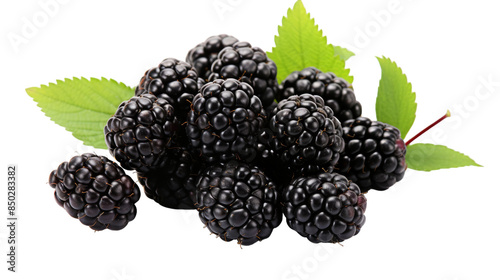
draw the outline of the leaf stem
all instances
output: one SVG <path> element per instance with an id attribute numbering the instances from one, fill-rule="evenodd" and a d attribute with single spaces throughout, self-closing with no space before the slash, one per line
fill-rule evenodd
<path id="1" fill-rule="evenodd" d="M 451 114 L 449 110 L 447 110 L 446 114 L 428 126 L 418 133 L 416 135 L 406 142 L 406 146 L 409 146 L 413 141 L 426 132 L 436 125 L 442 121 L 446 118 L 451 116 Z"/>

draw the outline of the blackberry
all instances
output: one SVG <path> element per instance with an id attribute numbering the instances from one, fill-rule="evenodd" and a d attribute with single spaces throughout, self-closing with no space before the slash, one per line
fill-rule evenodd
<path id="1" fill-rule="evenodd" d="M 280 99 L 285 99 L 293 95 L 299 95 L 305 93 L 315 94 L 321 96 L 324 100 L 326 105 L 330 107 L 340 122 L 361 116 L 362 110 L 361 104 L 357 101 L 351 84 L 331 72 L 324 73 L 313 67 L 309 67 L 299 71 L 292 72 L 280 85 Z"/>
<path id="2" fill-rule="evenodd" d="M 357 184 L 358 184 L 362 192 L 366 192 L 371 189 L 380 190 L 385 190 L 387 189 L 403 178 L 406 168 L 405 157 L 406 151 L 406 147 L 398 129 L 390 125 L 376 121 L 372 121 L 365 117 L 358 117 L 358 118 L 346 121 L 342 124 L 344 133 L 343 135 L 346 145 L 345 150 L 336 166 L 336 171 L 344 175 Z"/>
<path id="3" fill-rule="evenodd" d="M 234 37 L 229 35 L 223 34 L 212 36 L 201 43 L 189 51 L 186 57 L 186 61 L 192 65 L 196 70 L 199 76 L 204 79 L 207 80 L 211 73 L 210 69 L 212 64 L 217 58 L 218 53 L 224 48 L 232 45 L 239 41 Z"/>
<path id="4" fill-rule="evenodd" d="M 121 165 L 126 169 L 134 169 L 140 172 L 147 172 L 165 165 L 167 150 L 175 140 L 179 128 L 179 124 L 174 112 L 174 107 L 165 99 L 149 94 L 142 95 L 133 97 L 127 101 L 122 102 L 119 106 L 116 112 L 108 121 L 104 129 L 106 143 L 110 152 Z"/>
<path id="5" fill-rule="evenodd" d="M 137 176 L 140 183 L 144 188 L 144 191 L 147 197 L 152 199 L 164 207 L 175 209 L 195 209 L 194 203 L 195 199 L 196 181 L 201 169 L 201 162 L 193 158 L 187 150 L 183 149 L 177 149 L 169 153 L 169 159 L 164 167 L 160 169 L 146 173 L 138 173 Z"/>
<path id="6" fill-rule="evenodd" d="M 340 123 L 333 115 L 331 108 L 324 105 L 324 101 L 320 96 L 308 94 L 303 94 L 299 96 L 295 95 L 279 102 L 277 106 L 273 111 L 269 119 L 269 127 L 272 133 L 270 144 L 271 149 L 275 152 L 282 162 L 291 168 L 292 171 L 298 175 L 314 174 L 323 170 L 331 170 L 336 162 L 338 161 L 340 152 L 344 150 L 344 141 L 342 138 L 342 131 Z"/>
<path id="7" fill-rule="evenodd" d="M 275 150 L 271 146 L 271 142 L 273 138 L 273 133 L 269 129 L 265 128 L 260 133 L 258 137 L 257 144 L 257 156 L 253 163 L 263 170 L 266 175 L 270 177 L 275 184 L 278 191 L 280 193 L 284 186 L 290 183 L 293 178 L 293 174 L 286 164 L 283 164 L 280 160 Z"/>
<path id="8" fill-rule="evenodd" d="M 121 230 L 131 221 L 135 218 L 137 211 L 135 204 L 140 199 L 140 192 L 139 188 L 129 176 L 125 174 L 124 170 L 115 163 L 103 156 L 99 156 L 87 153 L 74 157 L 60 164 L 58 168 L 50 173 L 49 180 L 50 186 L 55 189 L 54 195 L 57 203 L 66 210 L 71 217 L 76 218 L 83 224 L 94 230 L 98 231 L 106 229 L 115 230 Z"/>
<path id="9" fill-rule="evenodd" d="M 336 243 L 341 242 L 358 234 L 365 221 L 366 199 L 356 184 L 348 181 L 346 177 L 342 175 L 334 173 L 324 173 L 313 177 L 301 177 L 296 179 L 284 189 L 282 198 L 283 202 L 283 210 L 288 226 L 313 243 L 328 242 Z"/>
<path id="10" fill-rule="evenodd" d="M 276 77 L 277 73 L 277 68 L 275 63 L 267 57 L 266 53 L 261 49 L 257 47 L 253 47 L 247 42 L 238 42 L 230 46 L 225 48 L 219 52 L 217 60 L 215 60 L 211 67 L 212 74 L 210 75 L 209 80 L 232 78 L 238 79 L 243 82 L 249 83 L 254 89 L 255 95 L 260 98 L 264 109 L 267 113 L 273 105 L 278 89 L 278 85 Z"/>
<path id="11" fill-rule="evenodd" d="M 249 84 L 233 79 L 218 79 L 204 85 L 199 94 L 195 96 L 191 110 L 188 115 L 186 134 L 195 153 L 201 154 L 202 158 L 208 162 L 227 161 L 234 159 L 241 159 L 249 162 L 256 157 L 256 140 L 258 132 L 261 128 L 265 118 L 260 99 L 254 95 L 253 89 Z"/>
<path id="12" fill-rule="evenodd" d="M 269 237 L 274 229 L 281 223 L 282 213 L 278 203 L 278 195 L 273 182 L 269 180 L 259 168 L 239 161 L 231 161 L 226 164 L 219 164 L 208 167 L 199 178 L 196 199 L 200 218 L 210 231 L 225 241 L 237 240 L 240 245 L 250 245 Z"/>
<path id="13" fill-rule="evenodd" d="M 204 84 L 205 86 L 206 82 L 204 79 L 200 78 L 197 79 L 198 93 L 199 91 L 203 86 Z"/>
<path id="14" fill-rule="evenodd" d="M 194 96 L 198 93 L 199 85 L 203 83 L 203 79 L 199 79 L 196 70 L 188 63 L 172 58 L 167 58 L 161 62 L 158 66 L 147 70 L 135 90 L 135 95 L 139 96 L 143 94 L 152 94 L 160 98 L 166 99 L 176 110 L 176 116 L 181 122 L 185 121 L 187 112 L 189 111 L 190 104 Z"/>

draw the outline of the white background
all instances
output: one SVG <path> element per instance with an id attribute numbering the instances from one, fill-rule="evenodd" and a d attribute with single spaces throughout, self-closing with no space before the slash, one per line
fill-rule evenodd
<path id="1" fill-rule="evenodd" d="M 138 217 L 121 232 L 104 231 L 95 233 L 68 216 L 53 200 L 53 191 L 46 182 L 50 171 L 72 156 L 90 151 L 109 157 L 109 152 L 85 147 L 69 133 L 49 120 L 23 90 L 28 87 L 37 86 L 68 77 L 111 77 L 132 86 L 136 85 L 145 70 L 167 57 L 184 58 L 189 49 L 211 35 L 226 33 L 270 51 L 282 17 L 295 1 L 252 1 L 230 0 L 180 1 L 62 1 L 47 12 L 40 4 L 49 0 L 31 1 L 3 1 L 0 8 L 1 30 L 1 128 L 0 182 L 3 186 L 0 196 L 0 217 L 6 217 L 6 167 L 10 162 L 19 165 L 18 218 L 18 273 L 7 273 L 7 229 L 3 221 L 0 226 L 0 279 L 17 279 L 273 279 L 438 279 L 442 280 L 499 279 L 500 243 L 499 195 L 498 108 L 500 104 L 500 55 L 498 6 L 495 1 L 320 1 L 304 0 L 304 4 L 332 44 L 348 47 L 357 54 L 347 62 L 355 78 L 354 85 L 366 117 L 375 117 L 375 101 L 380 71 L 376 56 L 389 56 L 403 69 L 417 94 L 418 110 L 411 136 L 450 109 L 454 115 L 418 141 L 443 144 L 467 154 L 484 166 L 436 171 L 431 173 L 408 171 L 404 180 L 388 191 L 368 193 L 367 222 L 358 235 L 340 245 L 313 245 L 283 224 L 266 241 L 241 249 L 235 242 L 223 243 L 204 229 L 195 211 L 178 211 L 162 208 L 144 196 L 138 201 Z M 23 35 L 26 22 L 37 23 L 36 30 Z M 20 45 L 14 44 L 9 40 L 15 34 L 24 38 Z"/>

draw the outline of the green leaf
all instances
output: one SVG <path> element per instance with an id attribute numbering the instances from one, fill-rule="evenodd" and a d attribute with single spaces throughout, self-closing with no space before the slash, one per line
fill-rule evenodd
<path id="1" fill-rule="evenodd" d="M 343 61 L 346 61 L 351 57 L 355 55 L 354 53 L 347 49 L 339 46 L 333 46 L 334 50 L 334 53 L 340 57 Z"/>
<path id="2" fill-rule="evenodd" d="M 387 58 L 383 57 L 381 58 L 377 57 L 381 67 L 382 75 L 380 80 L 376 102 L 376 112 L 377 120 L 397 127 L 401 132 L 401 137 L 404 139 L 414 122 L 417 105 L 415 101 L 417 95 L 412 90 L 412 85 L 407 81 L 407 77 L 397 65 L 396 63 Z"/>
<path id="3" fill-rule="evenodd" d="M 56 84 L 52 83 L 38 87 L 27 88 L 26 91 L 33 99 L 46 115 L 57 124 L 62 126 L 85 144 L 97 148 L 107 149 L 105 142 L 103 129 L 108 119 L 115 113 L 118 106 L 122 101 L 127 100 L 134 95 L 134 89 L 127 86 L 114 80 L 92 78 L 88 80 L 84 78 L 72 78 L 74 79 L 57 80 Z"/>
<path id="4" fill-rule="evenodd" d="M 475 166 L 482 167 L 469 157 L 461 153 L 442 145 L 426 144 L 412 144 L 407 147 L 406 156 L 406 161 L 408 168 L 421 171 L 429 171 L 441 169 L 462 167 L 467 166 Z"/>
<path id="5" fill-rule="evenodd" d="M 327 43 L 327 39 L 319 29 L 314 20 L 307 11 L 300 0 L 295 3 L 293 9 L 288 9 L 287 16 L 282 18 L 282 25 L 278 27 L 278 36 L 275 36 L 275 47 L 272 48 L 272 52 L 268 52 L 268 57 L 274 61 L 279 69 L 277 77 L 279 83 L 283 80 L 292 72 L 313 66 L 324 72 L 332 72 L 352 84 L 353 77 L 349 75 L 350 70 L 345 68 L 345 62 L 339 55 L 345 57 L 349 57 L 348 50 L 338 50 L 339 54 L 335 53 L 335 48 L 330 44 Z"/>

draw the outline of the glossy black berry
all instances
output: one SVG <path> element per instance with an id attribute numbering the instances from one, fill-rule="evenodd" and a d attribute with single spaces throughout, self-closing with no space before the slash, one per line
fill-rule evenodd
<path id="1" fill-rule="evenodd" d="M 256 140 L 258 132 L 262 127 L 265 117 L 260 99 L 254 95 L 253 89 L 249 84 L 233 79 L 222 80 L 218 79 L 203 86 L 199 94 L 194 98 L 191 110 L 188 115 L 186 133 L 194 153 L 201 156 L 207 162 L 227 161 L 233 159 L 239 159 L 250 162 L 256 157 Z"/>
<path id="2" fill-rule="evenodd" d="M 309 174 L 314 174 L 323 171 L 331 171 L 335 163 L 338 161 L 340 153 L 344 148 L 344 141 L 342 138 L 342 130 L 339 122 L 334 116 L 330 107 L 324 105 L 323 99 L 319 95 L 303 94 L 299 96 L 295 95 L 284 100 L 280 101 L 269 117 L 269 128 L 272 134 L 270 138 L 270 147 L 283 163 L 298 175 Z"/>
<path id="3" fill-rule="evenodd" d="M 257 156 L 253 163 L 263 170 L 266 175 L 270 177 L 275 184 L 278 191 L 280 193 L 284 186 L 289 184 L 293 178 L 294 174 L 290 169 L 287 164 L 282 163 L 276 151 L 273 149 L 271 144 L 273 140 L 273 132 L 269 128 L 265 127 L 261 130 L 258 136 L 257 143 Z"/>
<path id="4" fill-rule="evenodd" d="M 211 73 L 209 80 L 233 78 L 248 83 L 253 87 L 255 95 L 261 99 L 262 105 L 267 113 L 271 110 L 278 91 L 278 85 L 276 77 L 277 73 L 277 68 L 275 63 L 267 57 L 266 53 L 261 49 L 253 46 L 247 42 L 238 42 L 230 46 L 225 48 L 219 52 L 217 60 L 214 61 L 211 67 Z"/>
<path id="5" fill-rule="evenodd" d="M 159 168 L 165 164 L 167 150 L 175 141 L 179 127 L 179 122 L 175 116 L 174 107 L 165 99 L 149 94 L 142 95 L 133 97 L 129 100 L 121 103 L 116 112 L 108 121 L 104 129 L 106 143 L 110 152 L 121 165 L 125 169 L 134 169 L 141 172 L 147 172 Z"/>
<path id="6" fill-rule="evenodd" d="M 335 116 L 341 122 L 361 116 L 362 110 L 362 106 L 356 99 L 352 86 L 348 82 L 331 72 L 324 73 L 313 67 L 309 67 L 299 71 L 292 72 L 281 84 L 279 100 L 285 99 L 293 95 L 299 95 L 304 93 L 308 93 L 321 96 L 324 99 L 325 105 L 330 107 L 333 111 Z"/>
<path id="7" fill-rule="evenodd" d="M 224 34 L 219 35 L 211 36 L 201 43 L 189 51 L 186 57 L 186 61 L 192 65 L 196 70 L 199 76 L 204 79 L 208 79 L 208 78 L 211 73 L 210 69 L 212 64 L 217 58 L 219 52 L 224 48 L 232 45 L 238 42 L 238 39 L 232 36 Z"/>
<path id="8" fill-rule="evenodd" d="M 143 94 L 152 94 L 160 98 L 166 99 L 176 109 L 176 117 L 182 122 L 184 122 L 191 103 L 194 96 L 198 93 L 200 85 L 204 83 L 203 79 L 199 79 L 196 70 L 188 63 L 172 58 L 167 58 L 161 62 L 158 66 L 147 70 L 135 90 L 135 95 L 139 96 Z"/>
<path id="9" fill-rule="evenodd" d="M 168 155 L 168 160 L 165 166 L 157 170 L 146 173 L 138 173 L 137 176 L 141 184 L 144 188 L 144 192 L 148 198 L 152 199 L 164 207 L 176 209 L 195 209 L 194 203 L 195 199 L 196 181 L 202 167 L 202 163 L 196 159 L 185 149 L 172 149 Z"/>
<path id="10" fill-rule="evenodd" d="M 87 153 L 72 158 L 68 161 L 61 163 L 58 168 L 50 173 L 49 180 L 50 186 L 55 189 L 54 194 L 56 202 L 67 211 L 70 216 L 77 219 L 83 224 L 94 230 L 98 231 L 106 229 L 115 230 L 121 230 L 131 221 L 135 218 L 137 211 L 135 204 L 140 199 L 140 192 L 139 188 L 131 178 L 125 174 L 124 170 L 115 163 L 105 157 Z"/>
<path id="11" fill-rule="evenodd" d="M 398 129 L 390 125 L 363 117 L 345 121 L 342 125 L 344 133 L 343 135 L 346 145 L 345 151 L 341 155 L 340 159 L 335 168 L 337 172 L 343 174 L 358 185 L 363 193 L 371 189 L 380 190 L 386 190 L 404 177 L 406 166 L 405 157 L 406 151 L 406 147 Z"/>
<path id="12" fill-rule="evenodd" d="M 313 243 L 328 242 L 336 243 L 341 242 L 352 237 L 358 233 L 365 222 L 366 199 L 356 184 L 348 180 L 345 176 L 335 173 L 323 173 L 316 176 L 302 177 L 296 179 L 284 189 L 282 197 L 283 211 L 285 215 L 288 226 Z"/>
<path id="13" fill-rule="evenodd" d="M 200 218 L 210 231 L 225 241 L 237 240 L 240 245 L 250 245 L 269 237 L 274 229 L 281 223 L 282 213 L 278 201 L 278 194 L 272 181 L 257 167 L 238 161 L 231 161 L 226 164 L 219 164 L 208 167 L 199 178 L 196 196 L 196 201 Z"/>

